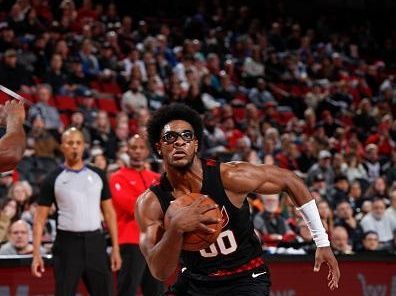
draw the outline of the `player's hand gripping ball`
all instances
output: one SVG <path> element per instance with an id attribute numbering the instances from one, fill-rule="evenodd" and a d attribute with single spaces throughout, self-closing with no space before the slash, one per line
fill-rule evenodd
<path id="1" fill-rule="evenodd" d="M 222 228 L 221 213 L 220 209 L 216 207 L 205 212 L 201 214 L 206 217 L 210 217 L 219 222 L 209 223 L 203 223 L 208 227 L 216 231 L 209 233 L 204 230 L 198 229 L 184 233 L 183 244 L 182 249 L 188 251 L 198 251 L 204 249 L 208 247 L 217 240 L 217 238 L 220 233 Z M 204 196 L 203 201 L 198 205 L 215 205 L 216 203 L 210 198 L 200 193 L 191 193 L 180 197 L 171 202 L 170 206 L 165 214 L 164 221 L 164 225 L 165 229 L 168 229 L 171 220 L 175 212 L 181 208 L 190 206 L 197 198 Z"/>

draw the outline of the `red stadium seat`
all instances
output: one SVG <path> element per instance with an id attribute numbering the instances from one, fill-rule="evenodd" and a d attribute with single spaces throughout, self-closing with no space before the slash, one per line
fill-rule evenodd
<path id="1" fill-rule="evenodd" d="M 77 110 L 77 106 L 76 101 L 73 97 L 67 96 L 57 96 L 55 97 L 56 103 L 56 107 L 61 111 L 75 111 Z"/>
<path id="2" fill-rule="evenodd" d="M 100 99 L 97 99 L 97 104 L 99 109 L 102 110 L 106 111 L 110 114 L 113 115 L 117 114 L 120 110 L 115 101 L 113 98 L 104 98 Z"/>
<path id="3" fill-rule="evenodd" d="M 2 92 L 0 92 L 0 104 L 4 104 L 8 99 L 9 101 L 9 96 L 6 94 Z"/>
<path id="4" fill-rule="evenodd" d="M 102 92 L 114 95 L 120 95 L 122 93 L 121 89 L 117 83 L 102 83 L 101 86 L 101 90 Z"/>

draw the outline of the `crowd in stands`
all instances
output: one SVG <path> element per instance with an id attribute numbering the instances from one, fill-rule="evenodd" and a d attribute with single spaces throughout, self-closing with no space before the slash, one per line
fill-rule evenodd
<path id="1" fill-rule="evenodd" d="M 201 156 L 222 161 L 247 161 L 252 163 L 274 165 L 291 170 L 305 181 L 317 203 L 321 217 L 335 251 L 340 254 L 350 254 L 368 251 L 396 251 L 396 85 L 394 76 L 396 63 L 396 42 L 390 38 L 378 40 L 367 23 L 336 30 L 323 18 L 311 27 L 304 26 L 297 20 L 283 18 L 272 22 L 256 17 L 247 5 L 221 5 L 219 1 L 199 6 L 196 12 L 182 20 L 136 18 L 119 11 L 113 2 L 105 5 L 86 0 L 80 5 L 71 0 L 63 0 L 59 7 L 50 7 L 50 1 L 17 0 L 7 9 L 0 9 L 0 84 L 18 92 L 35 104 L 29 108 L 26 125 L 27 145 L 25 156 L 15 171 L 0 175 L 0 254 L 29 254 L 29 227 L 32 223 L 39 186 L 45 176 L 62 162 L 59 151 L 59 135 L 65 128 L 73 126 L 83 131 L 86 143 L 86 160 L 111 174 L 127 163 L 126 140 L 135 133 L 145 134 L 145 128 L 151 112 L 166 104 L 177 102 L 187 104 L 201 114 L 205 125 Z M 265 250 L 270 252 L 304 254 L 315 249 L 309 231 L 284 192 L 280 195 L 250 196 L 252 218 Z M 56 230 L 55 216 L 46 224 L 43 253 L 48 252 Z M 161 172 L 161 162 L 153 157 L 148 165 Z"/>

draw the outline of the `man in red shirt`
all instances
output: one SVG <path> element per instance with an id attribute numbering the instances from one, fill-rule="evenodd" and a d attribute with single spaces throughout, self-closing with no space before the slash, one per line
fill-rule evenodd
<path id="1" fill-rule="evenodd" d="M 146 168 L 146 160 L 149 154 L 149 150 L 146 141 L 140 136 L 136 134 L 128 141 L 128 153 L 130 160 L 129 166 L 122 168 L 110 176 L 110 187 L 117 216 L 118 230 L 120 250 L 123 263 L 118 275 L 118 279 L 117 283 L 119 296 L 135 296 L 140 285 L 144 296 L 156 296 L 163 292 L 163 284 L 152 277 L 145 260 L 139 248 L 139 230 L 137 222 L 134 215 L 135 202 L 139 195 L 159 180 L 160 175 Z"/>

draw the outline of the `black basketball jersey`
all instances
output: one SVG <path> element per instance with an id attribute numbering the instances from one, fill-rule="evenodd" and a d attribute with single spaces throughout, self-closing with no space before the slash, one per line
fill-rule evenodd
<path id="1" fill-rule="evenodd" d="M 202 160 L 203 177 L 201 193 L 209 196 L 218 204 L 222 214 L 222 230 L 216 242 L 212 244 L 207 248 L 199 251 L 182 251 L 181 256 L 181 262 L 182 268 L 187 268 L 183 274 L 202 280 L 218 279 L 220 277 L 227 278 L 243 273 L 244 267 L 252 262 L 257 262 L 256 258 L 260 258 L 262 254 L 261 244 L 254 230 L 250 217 L 249 203 L 245 200 L 241 208 L 237 208 L 231 203 L 224 190 L 221 179 L 220 172 L 220 163 L 212 160 Z M 160 183 L 150 188 L 157 196 L 161 205 L 162 210 L 165 213 L 170 203 L 174 199 L 172 195 L 173 189 L 165 174 L 161 178 Z"/>

